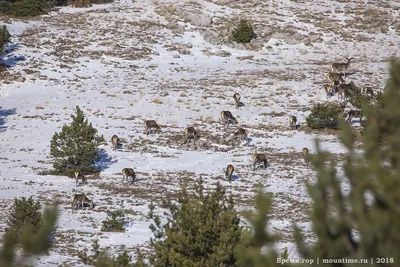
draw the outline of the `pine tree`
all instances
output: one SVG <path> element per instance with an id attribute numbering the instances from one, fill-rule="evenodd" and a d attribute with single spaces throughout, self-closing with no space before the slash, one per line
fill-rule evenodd
<path id="1" fill-rule="evenodd" d="M 9 32 L 8 31 L 7 27 L 4 25 L 3 25 L 0 30 L 0 57 L 3 53 L 4 49 L 4 45 L 10 42 L 10 38 L 11 36 Z"/>
<path id="2" fill-rule="evenodd" d="M 70 174 L 76 171 L 80 171 L 85 174 L 95 173 L 99 171 L 97 167 L 93 165 L 95 161 L 99 159 L 98 154 L 99 151 L 97 145 L 96 138 L 97 130 L 93 128 L 91 123 L 88 122 L 79 106 L 76 106 L 76 115 L 71 115 L 73 121 L 70 126 L 64 125 L 60 133 L 55 133 L 51 141 L 51 154 L 54 158 L 53 166 L 57 173 L 64 174 Z"/>
<path id="3" fill-rule="evenodd" d="M 10 214 L 6 222 L 7 225 L 6 232 L 12 230 L 18 241 L 24 226 L 29 225 L 32 229 L 33 232 L 37 232 L 42 225 L 43 221 L 43 217 L 41 211 L 41 205 L 39 201 L 36 201 L 31 197 L 27 199 L 23 197 L 19 199 L 16 197 L 10 211 Z"/>
<path id="4" fill-rule="evenodd" d="M 250 221 L 251 230 L 245 231 L 243 237 L 242 244 L 238 247 L 237 251 L 239 258 L 239 266 L 246 267 L 262 267 L 285 266 L 290 266 L 286 264 L 280 259 L 285 259 L 288 257 L 278 255 L 273 246 L 278 239 L 278 236 L 270 233 L 265 229 L 268 223 L 268 217 L 271 207 L 271 199 L 259 189 L 256 198 L 256 208 L 257 212 L 255 216 L 247 215 L 247 221 Z M 292 267 L 296 265 L 291 264 Z"/>
<path id="5" fill-rule="evenodd" d="M 225 191 L 222 186 L 218 183 L 215 189 L 205 194 L 202 178 L 200 180 L 194 193 L 190 194 L 187 190 L 185 185 L 180 191 L 176 202 L 170 200 L 164 201 L 164 206 L 169 212 L 166 224 L 162 225 L 159 217 L 155 216 L 154 220 L 155 224 L 150 225 L 155 237 L 152 241 L 152 245 L 156 253 L 150 257 L 150 263 L 156 267 L 160 266 L 183 267 L 224 266 L 237 266 L 237 259 L 235 254 L 235 250 L 241 239 L 242 231 L 242 227 L 238 225 L 240 220 L 234 206 L 232 196 L 228 198 L 225 195 Z"/>
<path id="6" fill-rule="evenodd" d="M 239 23 L 236 27 L 232 32 L 232 36 L 231 37 L 233 41 L 240 43 L 249 43 L 254 36 L 254 34 L 255 34 L 252 26 L 250 22 L 246 20 L 240 19 Z"/>
<path id="7" fill-rule="evenodd" d="M 57 219 L 57 206 L 46 208 L 40 226 L 36 227 L 29 222 L 29 220 L 19 228 L 16 227 L 7 229 L 3 238 L 2 246 L 0 249 L 0 266 L 4 267 L 19 266 L 25 266 L 27 257 L 34 255 L 40 255 L 48 252 L 52 245 L 51 237 L 55 227 Z M 21 247 L 24 253 L 17 253 L 17 248 Z M 20 235 L 17 234 L 19 231 Z"/>

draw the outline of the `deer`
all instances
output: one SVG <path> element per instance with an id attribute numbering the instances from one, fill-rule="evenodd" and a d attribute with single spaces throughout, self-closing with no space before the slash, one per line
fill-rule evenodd
<path id="1" fill-rule="evenodd" d="M 131 182 L 133 183 L 136 177 L 136 175 L 133 169 L 131 168 L 123 168 L 121 172 L 123 175 L 123 180 L 122 180 L 123 182 L 130 177 L 132 178 Z"/>
<path id="2" fill-rule="evenodd" d="M 324 90 L 326 93 L 326 97 L 329 98 L 333 96 L 334 92 L 334 90 L 332 84 L 324 84 L 323 86 Z"/>
<path id="3" fill-rule="evenodd" d="M 363 115 L 361 110 L 350 110 L 347 114 L 346 118 L 347 117 L 346 121 L 350 123 L 351 122 L 353 118 L 359 118 L 361 123 L 361 121 L 363 116 Z"/>
<path id="4" fill-rule="evenodd" d="M 305 147 L 305 148 L 302 149 L 303 156 L 306 163 L 309 163 L 309 149 Z"/>
<path id="5" fill-rule="evenodd" d="M 354 58 L 348 58 L 346 63 L 333 63 L 332 65 L 331 72 L 336 72 L 334 71 L 341 72 L 341 70 L 344 74 L 345 77 L 346 75 L 346 71 L 349 69 L 350 65 L 350 61 Z"/>
<path id="6" fill-rule="evenodd" d="M 266 155 L 264 154 L 259 154 L 255 153 L 254 155 L 253 153 L 253 171 L 255 171 L 256 165 L 260 163 L 263 163 L 264 169 L 268 168 L 267 167 L 267 162 Z"/>
<path id="7" fill-rule="evenodd" d="M 156 132 L 159 133 L 161 132 L 161 128 L 160 127 L 156 122 L 155 120 L 146 120 L 145 123 L 145 131 L 147 136 L 148 134 L 153 132 L 155 134 Z"/>
<path id="8" fill-rule="evenodd" d="M 237 124 L 238 123 L 236 119 L 236 117 L 235 119 L 230 111 L 222 111 L 221 114 L 221 119 L 224 124 L 228 124 L 228 126 L 231 121 L 233 124 Z"/>
<path id="9" fill-rule="evenodd" d="M 114 151 L 117 150 L 119 142 L 119 137 L 117 135 L 113 135 L 111 139 L 112 145 Z"/>
<path id="10" fill-rule="evenodd" d="M 374 93 L 372 87 L 368 87 L 370 86 L 366 87 L 363 87 L 362 89 L 362 93 L 367 96 L 370 100 L 374 99 L 375 94 Z"/>
<path id="11" fill-rule="evenodd" d="M 82 182 L 82 185 L 85 185 L 86 183 L 86 179 L 84 175 L 81 171 L 75 171 L 74 173 L 76 181 L 76 186 L 78 186 L 78 182 L 80 178 Z"/>
<path id="12" fill-rule="evenodd" d="M 194 127 L 189 127 L 185 128 L 185 143 L 188 143 L 192 138 L 195 143 L 196 139 L 198 139 L 198 135 L 197 132 Z"/>
<path id="13" fill-rule="evenodd" d="M 294 130 L 298 127 L 296 125 L 297 121 L 297 117 L 295 116 L 291 116 L 293 115 L 289 116 L 289 121 L 290 125 L 289 127 L 293 130 Z"/>
<path id="14" fill-rule="evenodd" d="M 344 83 L 344 80 L 341 74 L 337 73 L 331 73 L 333 72 L 329 73 L 328 73 L 327 77 L 330 82 L 331 82 L 332 86 L 334 86 L 335 82 L 342 83 Z"/>
<path id="15" fill-rule="evenodd" d="M 236 138 L 241 137 L 240 139 L 245 140 L 249 145 L 248 132 L 248 131 L 242 128 L 239 128 L 237 132 L 235 132 L 233 136 L 234 136 L 234 139 L 238 139 Z"/>
<path id="16" fill-rule="evenodd" d="M 342 101 L 346 101 L 349 97 L 351 94 L 350 92 L 353 88 L 351 84 L 340 84 L 338 87 L 338 91 L 339 97 L 341 100 Z"/>
<path id="17" fill-rule="evenodd" d="M 235 101 L 235 105 L 237 109 L 240 107 L 244 106 L 245 105 L 241 102 L 240 101 L 241 95 L 239 93 L 235 93 L 233 96 L 233 97 Z"/>
<path id="18" fill-rule="evenodd" d="M 230 183 L 232 180 L 232 175 L 234 171 L 234 166 L 230 164 L 229 164 L 226 169 L 225 174 L 226 180 L 227 178 Z"/>
<path id="19" fill-rule="evenodd" d="M 82 210 L 84 208 L 84 204 L 90 205 L 89 206 L 92 210 L 94 206 L 93 201 L 88 198 L 83 194 L 76 194 L 73 196 L 72 205 L 72 210 L 80 208 L 79 207 L 80 204 L 82 206 Z"/>

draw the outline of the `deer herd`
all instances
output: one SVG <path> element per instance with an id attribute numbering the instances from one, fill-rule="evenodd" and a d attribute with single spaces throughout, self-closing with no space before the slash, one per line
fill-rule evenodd
<path id="1" fill-rule="evenodd" d="M 346 101 L 352 93 L 353 85 L 345 82 L 346 74 L 348 72 L 352 58 L 348 58 L 346 63 L 333 63 L 331 67 L 331 71 L 327 74 L 328 84 L 324 84 L 324 88 L 328 99 L 337 93 L 342 102 Z M 267 154 L 254 153 L 252 157 L 253 172 L 261 165 L 265 170 L 268 166 Z M 73 209 L 78 208 L 80 204 L 83 208 L 85 204 L 93 208 L 93 201 L 89 199 L 83 194 L 74 194 L 72 204 Z M 198 133 L 192 125 L 184 129 L 184 138 L 183 143 L 196 142 L 199 138 Z M 152 134 L 161 133 L 161 128 L 155 120 L 146 120 L 144 123 L 146 135 Z M 220 114 L 221 123 L 225 125 L 238 124 L 237 120 L 230 111 L 222 111 Z M 233 134 L 233 139 L 244 141 L 249 145 L 248 130 L 238 127 L 237 131 Z M 123 168 L 121 172 L 123 182 L 127 180 L 134 182 L 136 177 L 135 172 L 133 168 Z M 362 118 L 362 112 L 358 110 L 350 110 L 347 114 L 346 121 L 351 122 L 353 118 Z M 230 182 L 232 181 L 233 173 L 235 170 L 234 165 L 230 164 L 226 167 L 225 174 L 225 178 Z M 293 130 L 297 129 L 297 116 L 289 115 L 289 129 Z M 236 109 L 244 106 L 244 103 L 240 101 L 241 95 L 236 92 L 233 96 Z M 116 135 L 111 137 L 112 148 L 114 151 L 118 149 L 120 138 Z M 76 186 L 78 186 L 78 181 L 82 180 L 82 185 L 86 184 L 85 176 L 80 172 L 75 172 Z M 366 87 L 362 89 L 362 93 L 373 99 L 374 93 L 371 87 Z M 302 152 L 305 163 L 309 163 L 310 154 L 308 148 L 303 148 Z"/>

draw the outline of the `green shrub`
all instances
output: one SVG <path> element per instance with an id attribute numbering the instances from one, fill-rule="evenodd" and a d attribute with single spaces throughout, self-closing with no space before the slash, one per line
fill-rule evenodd
<path id="1" fill-rule="evenodd" d="M 246 20 L 240 20 L 239 23 L 232 32 L 231 39 L 236 42 L 241 43 L 249 43 L 254 36 L 254 31 L 252 26 L 250 22 Z"/>
<path id="2" fill-rule="evenodd" d="M 0 56 L 3 53 L 4 45 L 10 42 L 10 38 L 11 36 L 8 31 L 7 27 L 4 25 L 3 25 L 0 30 Z"/>
<path id="3" fill-rule="evenodd" d="M 61 133 L 55 133 L 51 141 L 51 154 L 54 158 L 53 167 L 58 173 L 68 175 L 76 171 L 80 171 L 84 174 L 99 173 L 99 169 L 92 164 L 99 159 L 98 153 L 99 151 L 96 139 L 97 131 L 88 121 L 85 117 L 81 109 L 77 105 L 76 110 L 76 116 L 72 115 L 73 122 L 69 126 L 63 125 Z"/>
<path id="4" fill-rule="evenodd" d="M 317 103 L 311 110 L 311 114 L 306 118 L 307 126 L 313 129 L 321 129 L 325 128 L 332 129 L 338 129 L 339 125 L 339 119 L 344 110 L 344 106 L 332 103 Z"/>
<path id="5" fill-rule="evenodd" d="M 107 211 L 108 216 L 106 220 L 102 221 L 102 226 L 103 224 L 101 231 L 110 232 L 123 232 L 125 231 L 124 226 L 126 223 L 125 214 L 121 211 Z"/>
<path id="6" fill-rule="evenodd" d="M 46 208 L 43 216 L 38 216 L 38 208 L 41 204 L 35 203 L 31 198 L 27 199 L 23 198 L 19 200 L 15 199 L 13 207 L 13 211 L 8 221 L 8 227 L 5 232 L 0 249 L 0 266 L 9 267 L 18 266 L 22 266 L 21 264 L 26 257 L 32 255 L 40 255 L 48 252 L 54 242 L 49 239 L 54 231 L 57 219 L 57 207 L 50 208 Z M 26 219 L 26 223 L 22 222 Z M 22 251 L 18 248 L 22 247 Z M 33 265 L 31 261 L 29 265 Z"/>
<path id="7" fill-rule="evenodd" d="M 35 16 L 43 14 L 45 10 L 45 6 L 42 0 L 22 0 L 18 1 L 9 3 L 9 8 L 11 15 L 18 17 L 33 16 Z"/>
<path id="8" fill-rule="evenodd" d="M 149 258 L 151 266 L 157 267 L 161 266 L 182 267 L 225 266 L 237 266 L 237 261 L 235 250 L 241 239 L 243 227 L 239 226 L 240 219 L 234 207 L 232 196 L 228 198 L 225 195 L 225 191 L 222 186 L 218 183 L 215 190 L 211 190 L 206 194 L 204 191 L 203 182 L 201 178 L 193 195 L 188 193 L 185 186 L 179 191 L 178 198 L 173 202 L 169 199 L 164 202 L 163 207 L 169 211 L 166 225 L 161 225 L 161 220 L 159 216 L 154 216 L 154 223 L 150 227 L 154 235 L 151 243 L 156 253 Z M 154 207 L 150 206 L 150 210 Z"/>
<path id="9" fill-rule="evenodd" d="M 25 225 L 29 225 L 32 229 L 34 233 L 42 226 L 43 221 L 43 217 L 41 211 L 41 205 L 39 201 L 34 201 L 32 197 L 28 198 L 23 197 L 19 199 L 15 197 L 14 202 L 11 208 L 11 213 L 7 220 L 7 226 L 6 231 L 12 230 L 16 236 L 18 240 Z"/>

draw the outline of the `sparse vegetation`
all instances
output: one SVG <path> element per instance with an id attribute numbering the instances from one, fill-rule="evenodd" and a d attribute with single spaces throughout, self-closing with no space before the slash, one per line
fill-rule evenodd
<path id="1" fill-rule="evenodd" d="M 311 114 L 306 118 L 307 126 L 313 129 L 322 129 L 326 128 L 331 129 L 339 129 L 339 119 L 342 113 L 343 113 L 344 107 L 340 105 L 332 103 L 317 103 L 311 110 Z"/>
<path id="2" fill-rule="evenodd" d="M 125 231 L 124 227 L 126 223 L 125 215 L 123 211 L 119 210 L 115 210 L 117 211 L 107 211 L 107 215 L 108 215 L 107 219 L 102 222 L 102 228 L 101 230 L 105 232 L 123 232 Z"/>

